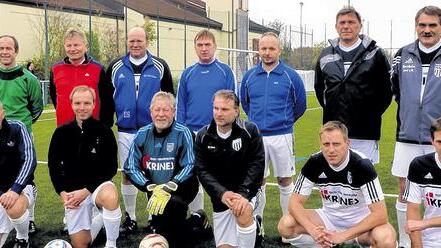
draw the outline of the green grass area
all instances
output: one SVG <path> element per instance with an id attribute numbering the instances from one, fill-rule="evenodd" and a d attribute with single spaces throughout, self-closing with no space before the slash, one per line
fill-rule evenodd
<path id="1" fill-rule="evenodd" d="M 35 221 L 39 230 L 32 240 L 34 247 L 43 247 L 47 241 L 57 238 L 69 239 L 65 236 L 60 236 L 59 232 L 62 227 L 63 207 L 50 182 L 47 165 L 39 162 L 35 175 L 36 183 L 38 187 L 38 194 Z M 308 110 L 295 126 L 295 150 L 296 158 L 301 160 L 296 163 L 296 171 L 299 172 L 309 155 L 319 150 L 318 131 L 322 122 L 322 112 L 316 100 L 315 95 L 310 93 L 308 97 Z M 396 104 L 392 103 L 383 118 L 382 138 L 380 143 L 381 161 L 376 167 L 385 193 L 397 194 L 397 179 L 391 176 L 390 169 L 394 151 L 396 120 L 395 122 Z M 267 186 L 267 201 L 265 213 L 265 229 L 266 235 L 265 247 L 280 247 L 276 240 L 278 236 L 277 225 L 281 212 L 279 205 L 279 192 L 277 186 Z M 55 113 L 44 113 L 33 127 L 34 138 L 39 161 L 47 161 L 48 146 L 55 127 Z M 138 223 L 141 228 L 137 234 L 127 237 L 120 237 L 119 242 L 120 247 L 137 247 L 143 236 L 143 230 L 147 222 L 147 215 L 145 210 L 146 198 L 143 194 L 139 194 L 137 210 Z M 396 227 L 395 204 L 395 198 L 387 197 L 386 200 L 388 208 L 390 222 Z M 321 203 L 317 193 L 313 194 L 307 206 L 312 207 L 319 207 Z M 205 204 L 207 212 L 211 214 L 211 204 L 206 194 Z M 121 178 L 119 173 L 114 179 L 119 188 Z M 212 243 L 201 245 L 201 247 L 214 247 Z M 275 184 L 275 179 L 271 177 L 267 180 Z"/>

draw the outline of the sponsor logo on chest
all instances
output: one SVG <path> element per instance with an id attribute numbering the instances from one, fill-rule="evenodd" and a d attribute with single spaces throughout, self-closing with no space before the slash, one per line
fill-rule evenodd
<path id="1" fill-rule="evenodd" d="M 425 194 L 425 203 L 429 206 L 440 208 L 441 208 L 441 194 L 437 193 L 435 193 L 430 191 Z"/>
<path id="2" fill-rule="evenodd" d="M 414 72 L 415 67 L 414 62 L 412 59 L 413 58 L 408 58 L 404 63 L 402 67 L 404 73 L 405 72 Z"/>
<path id="3" fill-rule="evenodd" d="M 357 195 L 353 193 L 344 193 L 337 190 L 332 190 L 325 188 L 321 188 L 320 191 L 320 195 L 323 200 L 328 202 L 337 203 L 341 205 L 350 206 L 355 205 L 359 203 L 359 201 L 355 196 Z"/>

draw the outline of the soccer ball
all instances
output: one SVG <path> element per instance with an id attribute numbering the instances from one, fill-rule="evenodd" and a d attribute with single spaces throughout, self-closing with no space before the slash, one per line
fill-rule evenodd
<path id="1" fill-rule="evenodd" d="M 167 241 L 164 237 L 159 234 L 148 234 L 148 235 L 144 237 L 139 246 L 139 248 L 169 248 L 169 245 Z"/>
<path id="2" fill-rule="evenodd" d="M 67 241 L 60 239 L 56 239 L 51 241 L 44 246 L 44 248 L 72 248 L 72 247 Z"/>

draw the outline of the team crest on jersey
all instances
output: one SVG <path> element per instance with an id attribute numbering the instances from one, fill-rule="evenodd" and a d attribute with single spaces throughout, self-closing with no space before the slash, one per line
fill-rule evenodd
<path id="1" fill-rule="evenodd" d="M 238 138 L 232 141 L 232 147 L 235 151 L 239 151 L 241 149 L 242 145 L 242 143 L 241 138 Z"/>
<path id="2" fill-rule="evenodd" d="M 441 64 L 435 64 L 434 67 L 434 76 L 436 77 L 440 77 L 441 75 Z"/>
<path id="3" fill-rule="evenodd" d="M 174 149 L 174 145 L 175 147 L 174 143 L 167 143 L 167 144 L 166 148 L 167 152 L 172 152 Z"/>
<path id="4" fill-rule="evenodd" d="M 349 184 L 352 184 L 352 177 L 351 172 L 348 172 L 347 175 L 347 180 Z"/>
<path id="5" fill-rule="evenodd" d="M 12 141 L 8 141 L 7 144 L 8 145 L 6 146 L 13 147 L 15 143 Z"/>

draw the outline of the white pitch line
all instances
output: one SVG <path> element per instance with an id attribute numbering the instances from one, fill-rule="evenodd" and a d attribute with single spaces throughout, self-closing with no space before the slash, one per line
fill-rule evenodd
<path id="1" fill-rule="evenodd" d="M 43 114 L 50 113 L 55 113 L 56 110 L 54 109 L 46 109 L 48 110 L 43 110 L 42 114 L 43 112 Z"/>
<path id="2" fill-rule="evenodd" d="M 48 118 L 46 119 L 38 119 L 37 122 L 41 122 L 46 121 L 56 120 L 56 118 Z"/>

